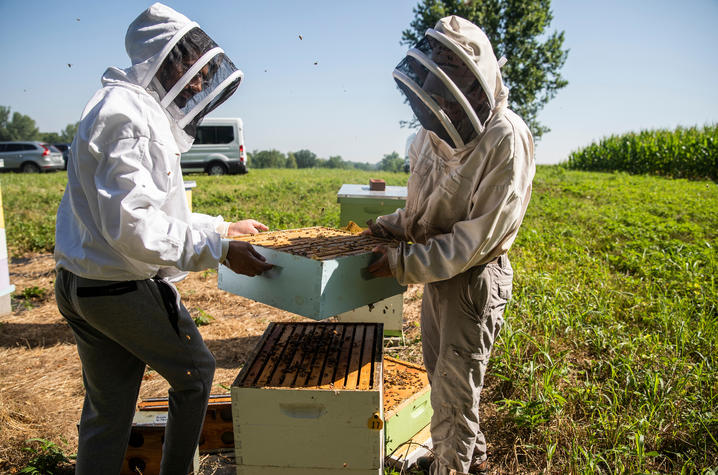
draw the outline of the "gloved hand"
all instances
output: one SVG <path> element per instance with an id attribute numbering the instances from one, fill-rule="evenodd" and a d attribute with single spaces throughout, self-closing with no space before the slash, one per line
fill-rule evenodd
<path id="1" fill-rule="evenodd" d="M 377 224 L 374 220 L 370 219 L 366 223 L 368 227 L 360 234 L 364 235 L 366 234 L 384 238 L 391 238 L 392 236 L 385 231 L 382 227 Z"/>
<path id="2" fill-rule="evenodd" d="M 387 254 L 388 248 L 384 245 L 380 245 L 373 248 L 372 252 L 380 255 L 378 259 L 373 262 L 367 269 L 374 277 L 391 277 L 392 275 L 391 269 L 389 263 Z"/>
<path id="3" fill-rule="evenodd" d="M 266 259 L 256 251 L 249 243 L 242 241 L 230 241 L 229 248 L 224 264 L 234 272 L 239 274 L 243 274 L 252 277 L 258 275 L 267 270 L 271 269 L 273 265 L 266 262 Z"/>

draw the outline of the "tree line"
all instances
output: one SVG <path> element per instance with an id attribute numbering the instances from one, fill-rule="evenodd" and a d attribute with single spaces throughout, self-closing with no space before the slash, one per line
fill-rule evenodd
<path id="1" fill-rule="evenodd" d="M 40 132 L 34 120 L 30 117 L 16 111 L 12 115 L 10 107 L 0 106 L 0 141 L 40 141 L 50 143 L 71 143 L 76 133 L 79 122 L 68 124 L 60 133 L 52 132 Z"/>
<path id="2" fill-rule="evenodd" d="M 405 160 L 395 151 L 389 154 L 385 154 L 380 162 L 374 163 L 345 161 L 338 154 L 325 159 L 318 157 L 315 153 L 305 149 L 285 154 L 275 149 L 270 150 L 252 151 L 249 155 L 249 163 L 251 168 L 321 168 L 344 169 L 379 170 L 390 172 L 400 172 L 405 171 Z"/>
<path id="3" fill-rule="evenodd" d="M 325 168 L 346 169 L 379 170 L 393 172 L 403 172 L 405 160 L 396 152 L 385 154 L 378 164 L 346 161 L 340 156 L 331 156 L 326 159 L 320 158 L 314 153 L 305 149 L 285 154 L 277 150 L 268 150 L 254 151 L 249 154 L 250 166 L 254 168 Z M 69 124 L 59 133 L 53 132 L 40 132 L 33 118 L 16 111 L 11 114 L 10 107 L 0 106 L 0 141 L 40 141 L 50 143 L 71 143 L 77 131 L 79 123 Z"/>

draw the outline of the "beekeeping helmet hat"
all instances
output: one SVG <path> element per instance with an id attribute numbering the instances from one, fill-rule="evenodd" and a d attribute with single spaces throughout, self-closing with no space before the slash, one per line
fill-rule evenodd
<path id="1" fill-rule="evenodd" d="M 406 97 L 416 116 L 423 127 L 434 132 L 455 149 L 470 142 L 479 135 L 495 110 L 506 102 L 508 90 L 501 81 L 500 68 L 506 60 L 497 61 L 489 40 L 480 28 L 457 15 L 440 19 L 434 29 L 428 29 L 423 39 L 408 51 L 407 55 L 394 70 L 393 76 L 399 88 Z"/>
<path id="2" fill-rule="evenodd" d="M 244 76 L 221 49 L 197 24 L 178 12 L 160 3 L 155 3 L 137 17 L 128 28 L 125 40 L 126 50 L 133 64 L 132 68 L 136 81 L 157 99 L 169 117 L 175 139 L 181 151 L 186 151 L 193 144 L 197 125 L 201 119 L 232 95 Z"/>

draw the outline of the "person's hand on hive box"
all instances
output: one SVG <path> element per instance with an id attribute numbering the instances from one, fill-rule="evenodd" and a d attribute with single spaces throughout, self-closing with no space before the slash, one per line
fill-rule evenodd
<path id="1" fill-rule="evenodd" d="M 387 255 L 388 247 L 384 245 L 379 245 L 372 249 L 372 253 L 379 257 L 366 269 L 375 277 L 391 277 L 392 274 Z"/>
<path id="2" fill-rule="evenodd" d="M 234 272 L 239 274 L 243 274 L 251 277 L 262 274 L 265 271 L 270 269 L 274 266 L 266 262 L 266 258 L 255 251 L 251 244 L 243 241 L 230 241 L 229 248 L 224 264 Z"/>
<path id="3" fill-rule="evenodd" d="M 257 234 L 262 231 L 267 231 L 269 228 L 264 224 L 253 219 L 247 219 L 241 221 L 235 222 L 230 224 L 227 233 L 227 237 L 232 237 L 247 234 Z"/>

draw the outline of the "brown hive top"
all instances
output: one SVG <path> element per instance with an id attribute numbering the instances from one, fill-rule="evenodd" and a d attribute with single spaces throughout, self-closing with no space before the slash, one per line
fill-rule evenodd
<path id="1" fill-rule="evenodd" d="M 319 260 L 325 260 L 354 255 L 369 253 L 376 246 L 382 244 L 392 247 L 396 247 L 398 242 L 369 235 L 359 235 L 347 231 L 325 227 L 310 227 L 298 229 L 266 232 L 254 235 L 243 235 L 234 239 L 248 242 L 253 245 L 269 248 L 292 254 Z"/>

